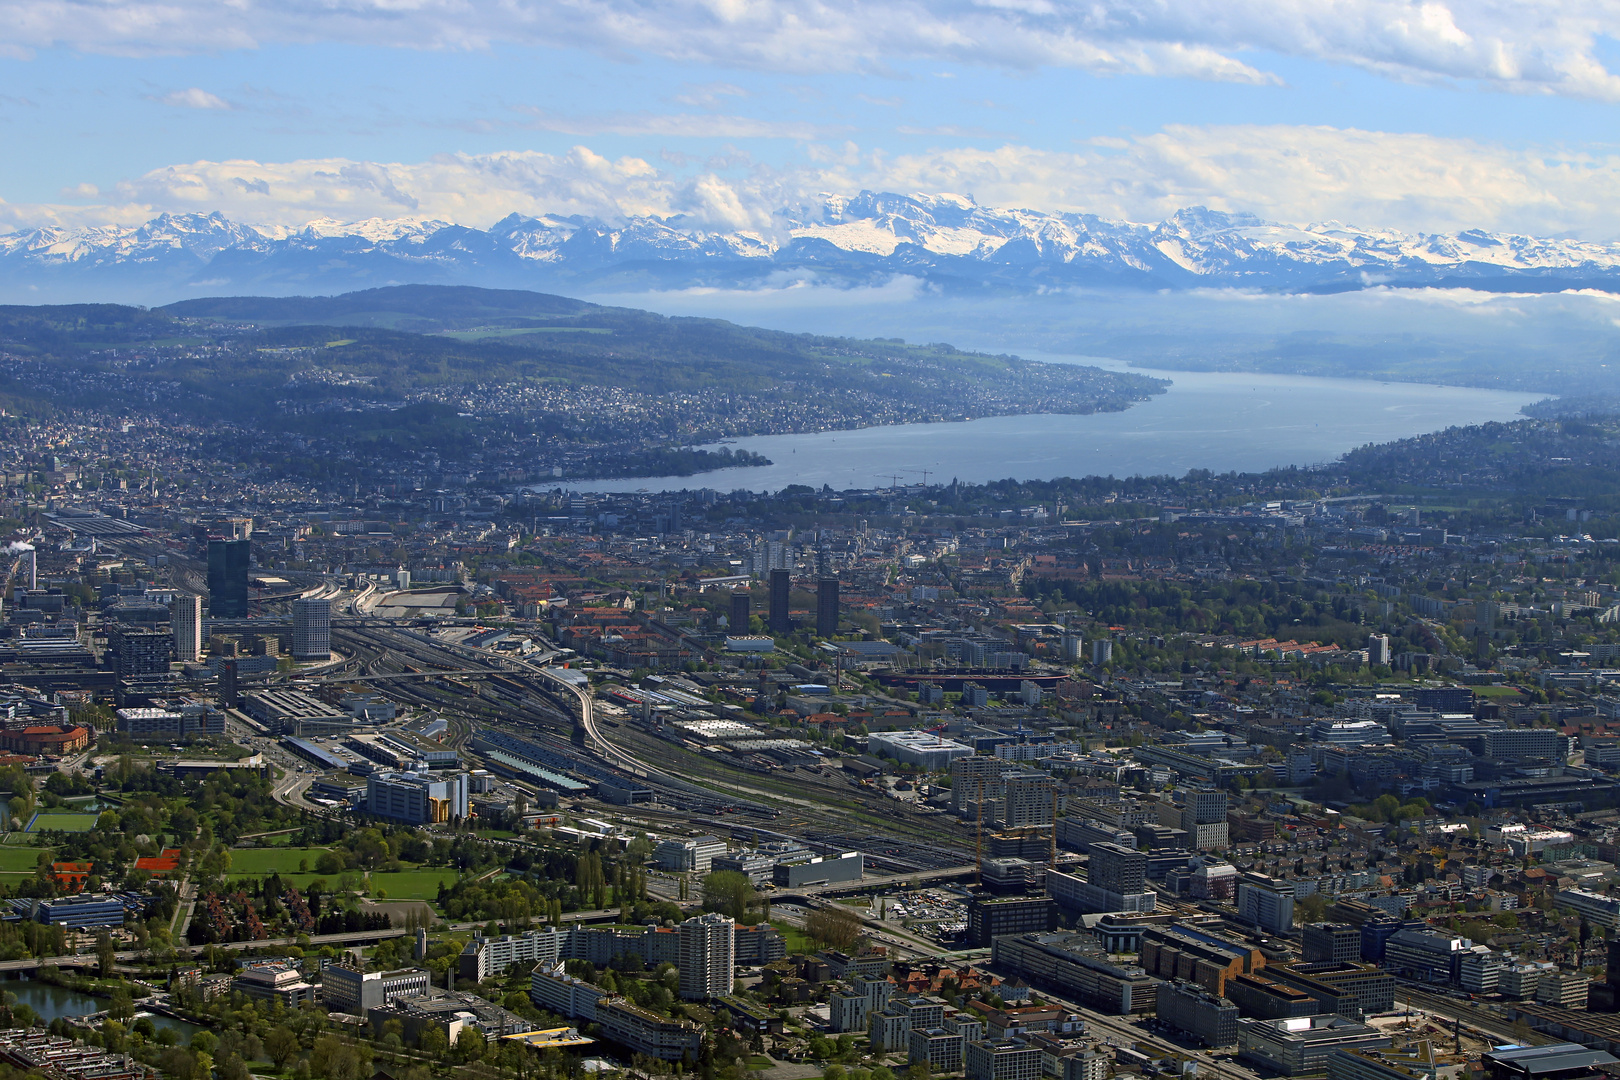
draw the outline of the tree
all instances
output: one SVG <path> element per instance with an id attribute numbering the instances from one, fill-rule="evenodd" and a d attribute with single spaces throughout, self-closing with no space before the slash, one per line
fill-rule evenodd
<path id="1" fill-rule="evenodd" d="M 831 904 L 813 911 L 806 917 L 805 928 L 809 935 L 825 945 L 842 950 L 847 950 L 852 947 L 862 932 L 862 923 L 858 914 L 840 905 Z"/>
<path id="2" fill-rule="evenodd" d="M 1294 909 L 1295 913 L 1295 923 L 1302 924 L 1321 922 L 1325 916 L 1327 905 L 1327 899 L 1321 893 L 1316 893 L 1296 901 Z"/>
<path id="3" fill-rule="evenodd" d="M 447 1037 L 444 1030 L 435 1025 L 426 1025 L 419 1034 L 417 1045 L 419 1051 L 431 1057 L 442 1057 L 448 1052 L 449 1046 Z"/>
<path id="4" fill-rule="evenodd" d="M 724 870 L 710 873 L 703 880 L 702 904 L 705 910 L 721 913 L 740 920 L 757 902 L 756 890 L 748 876 L 738 871 Z"/>
<path id="5" fill-rule="evenodd" d="M 487 1047 L 487 1043 L 483 1035 L 478 1031 L 469 1026 L 462 1029 L 456 1043 L 456 1050 L 465 1059 L 469 1061 L 475 1061 L 482 1058 Z"/>
<path id="6" fill-rule="evenodd" d="M 226 1056 L 220 1063 L 218 1067 L 219 1080 L 249 1080 L 249 1072 L 242 1058 L 238 1055 L 233 1053 Z"/>
<path id="7" fill-rule="evenodd" d="M 106 978 L 112 976 L 116 961 L 116 948 L 109 934 L 105 931 L 101 931 L 97 936 L 96 945 L 98 961 L 98 971 L 101 977 Z"/>
<path id="8" fill-rule="evenodd" d="M 278 1025 L 265 1036 L 264 1042 L 269 1058 L 279 1071 L 285 1069 L 288 1062 L 299 1052 L 300 1044 L 297 1035 L 285 1025 Z"/>

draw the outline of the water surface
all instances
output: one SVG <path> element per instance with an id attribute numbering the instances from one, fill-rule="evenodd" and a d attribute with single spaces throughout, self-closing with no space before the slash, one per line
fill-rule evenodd
<path id="1" fill-rule="evenodd" d="M 1423 384 L 1259 374 L 1155 371 L 1097 359 L 1025 353 L 1030 359 L 1093 364 L 1172 380 L 1169 391 L 1118 413 L 995 417 L 959 423 L 899 425 L 809 434 L 754 436 L 730 444 L 771 458 L 772 466 L 724 469 L 688 477 L 618 479 L 574 482 L 564 486 L 585 491 L 660 491 L 703 488 L 777 491 L 789 484 L 828 485 L 837 490 L 927 482 L 1054 479 L 1090 475 L 1184 475 L 1189 469 L 1251 471 L 1328 462 L 1361 445 L 1393 441 L 1454 426 L 1519 419 L 1519 408 L 1546 395 Z"/>

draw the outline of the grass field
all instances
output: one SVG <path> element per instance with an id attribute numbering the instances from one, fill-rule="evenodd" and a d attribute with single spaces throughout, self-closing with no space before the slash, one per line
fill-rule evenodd
<path id="1" fill-rule="evenodd" d="M 31 847 L 0 847 L 0 873 L 31 873 L 36 867 L 38 858 L 43 849 Z M 46 850 L 47 855 L 52 853 Z"/>
<path id="2" fill-rule="evenodd" d="M 49 813 L 42 812 L 36 815 L 28 831 L 35 832 L 50 830 L 73 832 L 86 832 L 95 827 L 99 814 Z"/>
<path id="3" fill-rule="evenodd" d="M 271 849 L 241 849 L 232 851 L 233 862 L 229 878 L 234 881 L 259 878 L 277 871 L 283 880 L 305 890 L 313 880 L 322 880 L 328 888 L 337 889 L 341 875 L 323 875 L 312 872 L 300 873 L 296 870 L 299 858 L 306 858 L 311 864 L 322 849 L 290 849 L 291 859 L 277 858 L 285 853 Z M 376 899 L 380 889 L 388 900 L 436 900 L 440 881 L 451 885 L 460 877 L 455 869 L 427 869 L 370 874 L 368 895 Z M 348 871 L 345 875 L 360 879 L 361 871 Z M 0 861 L 0 870 L 4 869 L 4 863 Z"/>
<path id="4" fill-rule="evenodd" d="M 309 872 L 313 872 L 316 862 L 328 849 L 316 848 L 271 847 L 261 848 L 231 849 L 231 876 L 267 875 L 273 872 L 285 874 L 299 872 L 300 860 L 305 862 Z"/>
<path id="5" fill-rule="evenodd" d="M 459 873 L 452 869 L 439 869 L 370 874 L 370 896 L 377 897 L 380 890 L 386 893 L 386 899 L 415 899 L 431 901 L 436 899 L 440 882 L 450 886 L 458 880 Z"/>
<path id="6" fill-rule="evenodd" d="M 815 941 L 807 935 L 803 929 L 781 921 L 772 920 L 771 925 L 777 929 L 789 954 L 799 953 L 812 954 L 819 947 Z"/>

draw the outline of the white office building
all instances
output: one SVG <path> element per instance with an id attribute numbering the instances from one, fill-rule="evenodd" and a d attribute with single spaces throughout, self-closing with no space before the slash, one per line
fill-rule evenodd
<path id="1" fill-rule="evenodd" d="M 1293 923 L 1294 891 L 1291 884 L 1276 881 L 1265 875 L 1249 874 L 1240 879 L 1237 889 L 1238 916 L 1241 920 L 1254 924 L 1267 932 L 1280 934 L 1288 932 Z"/>
<path id="2" fill-rule="evenodd" d="M 327 598 L 302 598 L 292 601 L 292 655 L 295 660 L 306 661 L 324 661 L 330 659 L 331 647 L 330 643 L 331 603 Z"/>
<path id="3" fill-rule="evenodd" d="M 688 839 L 667 839 L 660 842 L 654 852 L 654 861 L 659 868 L 668 871 L 706 873 L 711 871 L 714 858 L 726 855 L 728 849 L 724 841 L 712 835 L 706 835 Z"/>
<path id="4" fill-rule="evenodd" d="M 1569 908 L 1592 924 L 1602 926 L 1612 931 L 1620 928 L 1620 898 L 1579 888 L 1558 889 L 1554 902 L 1559 908 Z"/>
<path id="5" fill-rule="evenodd" d="M 686 920 L 679 927 L 679 977 L 680 995 L 683 1000 L 706 1000 L 732 994 L 734 985 L 735 928 L 732 918 L 718 913 L 709 913 Z"/>
<path id="6" fill-rule="evenodd" d="M 913 765 L 928 771 L 947 770 L 954 759 L 974 755 L 971 747 L 925 731 L 905 730 L 898 731 L 875 732 L 869 736 L 869 749 L 874 754 L 891 758 L 903 764 Z"/>
<path id="7" fill-rule="evenodd" d="M 171 617 L 176 658 L 183 663 L 194 663 L 200 661 L 202 653 L 202 605 L 200 596 L 188 593 L 179 593 L 175 596 Z"/>
<path id="8" fill-rule="evenodd" d="M 466 773 L 440 774 L 384 771 L 368 776 L 366 811 L 375 816 L 412 825 L 441 824 L 466 819 L 469 813 L 469 779 Z"/>

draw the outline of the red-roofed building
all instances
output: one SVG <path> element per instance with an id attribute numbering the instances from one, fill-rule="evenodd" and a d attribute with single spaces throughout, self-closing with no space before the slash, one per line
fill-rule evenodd
<path id="1" fill-rule="evenodd" d="M 30 755 L 52 755 L 59 756 L 85 749 L 90 745 L 92 734 L 88 728 L 77 726 L 37 725 L 22 728 L 0 731 L 0 747 Z"/>

